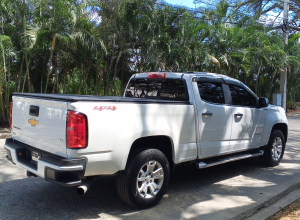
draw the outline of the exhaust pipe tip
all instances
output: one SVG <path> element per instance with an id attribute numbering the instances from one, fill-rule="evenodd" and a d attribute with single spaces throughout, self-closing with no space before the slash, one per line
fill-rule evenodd
<path id="1" fill-rule="evenodd" d="M 76 190 L 77 197 L 78 196 L 83 196 L 87 191 L 87 187 L 83 186 L 79 186 Z"/>
<path id="2" fill-rule="evenodd" d="M 76 189 L 76 193 L 78 196 L 82 196 L 86 193 L 90 186 L 93 182 L 95 178 L 94 177 L 90 177 L 90 178 L 85 179 L 83 183 Z"/>

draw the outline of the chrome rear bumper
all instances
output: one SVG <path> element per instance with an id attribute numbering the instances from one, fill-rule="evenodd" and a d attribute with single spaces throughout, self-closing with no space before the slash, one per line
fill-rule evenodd
<path id="1" fill-rule="evenodd" d="M 12 138 L 6 139 L 6 140 L 4 147 L 7 151 L 7 159 L 13 163 L 20 166 L 33 173 L 45 179 L 62 185 L 69 186 L 76 186 L 81 184 L 83 179 L 86 167 L 86 158 L 72 159 L 68 159 L 54 156 L 50 154 L 44 153 L 39 153 L 40 157 L 34 161 L 32 158 L 33 151 L 32 148 L 20 143 L 15 141 Z"/>

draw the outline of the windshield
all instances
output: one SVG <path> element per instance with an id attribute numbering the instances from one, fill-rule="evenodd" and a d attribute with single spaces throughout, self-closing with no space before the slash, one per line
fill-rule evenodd
<path id="1" fill-rule="evenodd" d="M 129 84 L 126 91 L 125 96 L 125 97 L 144 98 L 158 99 L 184 101 L 188 101 L 188 97 L 186 88 L 186 84 L 184 80 L 182 79 L 132 79 Z"/>

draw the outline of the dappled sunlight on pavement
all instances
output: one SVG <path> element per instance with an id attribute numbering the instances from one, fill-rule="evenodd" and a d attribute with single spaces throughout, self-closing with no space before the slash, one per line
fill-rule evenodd
<path id="1" fill-rule="evenodd" d="M 255 203 L 252 199 L 246 196 L 237 196 L 217 195 L 211 194 L 212 199 L 211 200 L 197 203 L 192 205 L 193 206 L 188 207 L 188 209 L 182 213 L 182 218 L 186 219 L 195 218 L 202 215 L 212 213 L 218 211 L 245 206 Z"/>
<path id="2" fill-rule="evenodd" d="M 233 187 L 266 187 L 274 185 L 276 185 L 276 184 L 271 182 L 262 180 L 249 177 L 241 175 L 234 177 L 226 180 L 215 183 L 215 184 L 224 185 L 229 185 Z"/>
<path id="3" fill-rule="evenodd" d="M 289 163 L 281 162 L 281 163 L 277 168 L 276 166 L 276 170 L 281 169 L 300 169 L 300 164 L 298 163 Z"/>

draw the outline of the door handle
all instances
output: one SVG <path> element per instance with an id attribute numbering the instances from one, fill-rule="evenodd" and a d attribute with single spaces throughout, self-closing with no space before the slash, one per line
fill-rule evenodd
<path id="1" fill-rule="evenodd" d="M 210 112 L 209 112 L 202 113 L 202 116 L 207 117 L 209 117 L 213 115 L 214 114 Z"/>
<path id="2" fill-rule="evenodd" d="M 243 114 L 239 113 L 233 115 L 236 117 L 243 117 Z"/>

